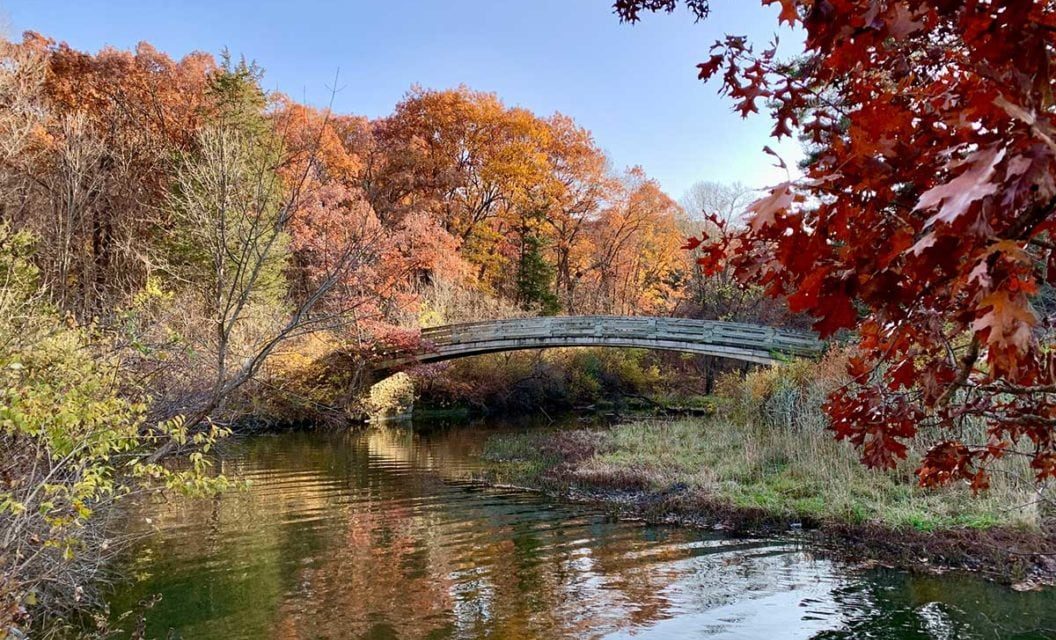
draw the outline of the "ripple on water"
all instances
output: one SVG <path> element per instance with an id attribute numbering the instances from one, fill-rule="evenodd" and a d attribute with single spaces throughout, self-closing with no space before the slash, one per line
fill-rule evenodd
<path id="1" fill-rule="evenodd" d="M 128 561 L 142 579 L 115 594 L 112 605 L 116 616 L 150 593 L 162 593 L 163 600 L 147 615 L 149 633 L 163 638 L 171 627 L 182 638 L 719 638 L 1054 638 L 1054 600 L 1049 594 L 1017 594 L 971 579 L 912 577 L 889 571 L 855 572 L 815 558 L 791 541 L 726 537 L 711 533 L 612 521 L 602 513 L 513 490 L 484 488 L 459 479 L 478 466 L 475 455 L 488 432 L 468 427 L 424 434 L 392 428 L 349 434 L 303 433 L 248 439 L 231 448 L 222 465 L 225 474 L 251 481 L 249 490 L 212 499 L 144 505 L 135 526 L 150 533 Z"/>

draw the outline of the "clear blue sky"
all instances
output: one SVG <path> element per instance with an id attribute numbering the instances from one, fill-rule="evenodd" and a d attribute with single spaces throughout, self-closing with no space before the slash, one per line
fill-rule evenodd
<path id="1" fill-rule="evenodd" d="M 545 115 L 560 110 L 591 130 L 617 166 L 640 165 L 676 199 L 696 180 L 742 181 L 760 187 L 785 178 L 761 150 L 768 140 L 769 120 L 758 115 L 745 121 L 730 110 L 730 102 L 716 95 L 716 85 L 696 81 L 695 64 L 706 58 L 710 44 L 725 33 L 746 34 L 765 44 L 776 31 L 776 7 L 763 8 L 754 0 L 715 1 L 711 19 L 696 25 L 687 12 L 649 16 L 637 25 L 621 24 L 612 13 L 610 0 L 264 0 L 0 0 L 0 11 L 12 36 L 31 29 L 93 52 L 106 45 L 127 49 L 144 40 L 176 58 L 196 49 L 217 54 L 224 47 L 255 60 L 266 69 L 265 85 L 314 104 L 326 104 L 335 72 L 341 70 L 335 110 L 375 117 L 387 114 L 414 82 L 433 89 L 464 85 L 497 93 L 507 104 L 523 106 Z M 777 147 L 790 165 L 800 156 L 797 143 Z M 793 53 L 799 41 L 796 34 L 782 33 L 782 50 Z"/>

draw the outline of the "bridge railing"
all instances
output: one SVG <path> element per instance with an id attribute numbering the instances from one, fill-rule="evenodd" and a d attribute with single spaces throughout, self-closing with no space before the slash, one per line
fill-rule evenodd
<path id="1" fill-rule="evenodd" d="M 666 343 L 671 342 L 749 348 L 800 356 L 815 355 L 821 351 L 823 343 L 815 337 L 804 333 L 742 323 L 686 319 L 621 316 L 556 316 L 473 322 L 422 329 L 423 342 L 437 346 L 458 345 L 505 340 L 529 340 L 534 339 L 592 337 L 618 339 L 622 337 Z"/>

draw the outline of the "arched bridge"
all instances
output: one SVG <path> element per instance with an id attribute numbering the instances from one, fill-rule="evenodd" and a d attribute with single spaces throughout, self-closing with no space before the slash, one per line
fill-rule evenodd
<path id="1" fill-rule="evenodd" d="M 416 365 L 488 353 L 517 350 L 583 346 L 632 347 L 710 355 L 761 364 L 773 364 L 790 357 L 815 357 L 822 351 L 823 343 L 812 334 L 750 324 L 673 318 L 608 316 L 568 316 L 564 317 L 537 317 L 456 324 L 423 329 L 421 333 L 421 348 L 412 353 L 394 354 L 378 365 L 377 370 L 394 370 Z"/>

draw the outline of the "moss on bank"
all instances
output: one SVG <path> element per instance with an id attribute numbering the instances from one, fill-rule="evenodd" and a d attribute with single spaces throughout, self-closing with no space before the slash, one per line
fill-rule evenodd
<path id="1" fill-rule="evenodd" d="M 542 431 L 492 437 L 486 445 L 485 458 L 491 462 L 488 473 L 492 481 L 542 489 L 550 493 L 618 505 L 627 514 L 650 519 L 744 530 L 783 530 L 797 523 L 813 531 L 820 541 L 838 543 L 846 552 L 903 565 L 940 565 L 979 570 L 1008 582 L 1056 577 L 1046 555 L 1056 551 L 1056 540 L 1042 529 L 1031 484 L 1006 478 L 978 497 L 960 486 L 928 491 L 917 486 L 909 463 L 891 473 L 863 468 L 851 447 L 834 441 L 828 432 L 775 430 L 748 426 L 722 418 L 687 418 L 673 420 L 638 420 L 604 430 Z"/>

